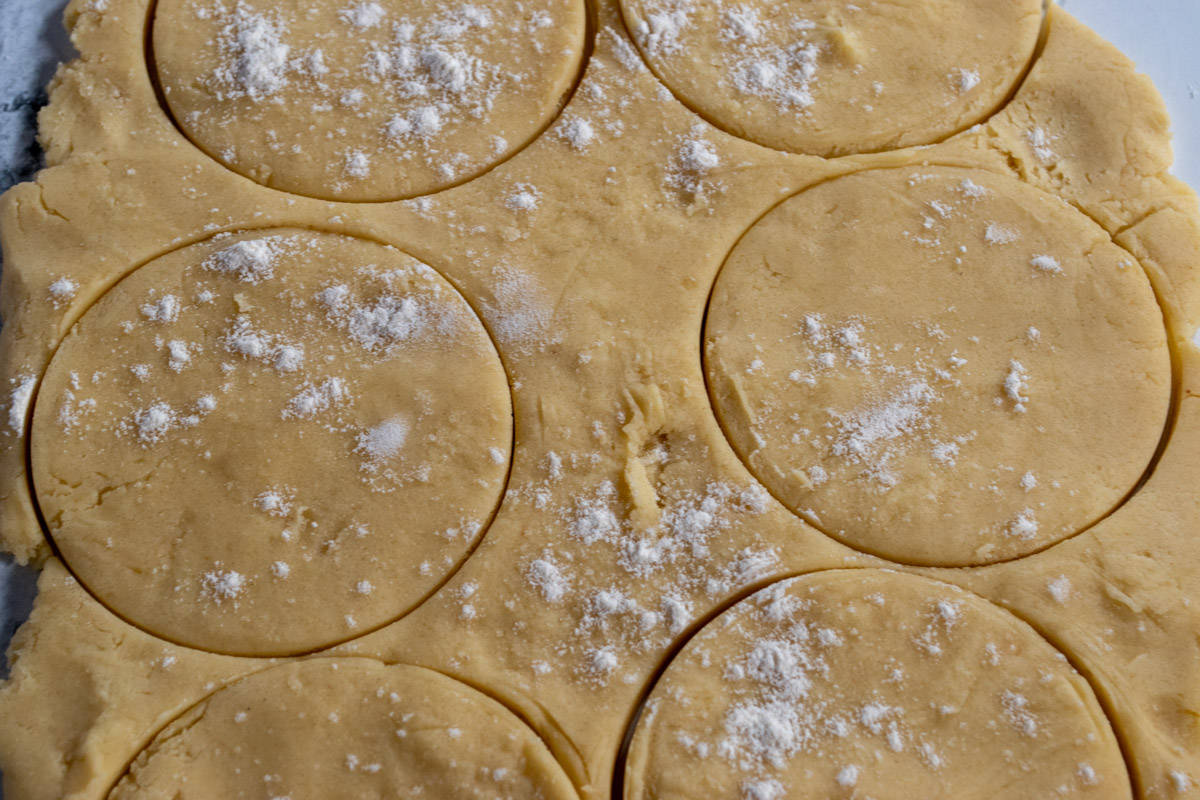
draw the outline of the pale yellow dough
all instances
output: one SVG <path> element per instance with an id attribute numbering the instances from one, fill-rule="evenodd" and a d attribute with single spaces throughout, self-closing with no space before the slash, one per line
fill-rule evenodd
<path id="1" fill-rule="evenodd" d="M 1194 193 L 1170 176 L 1169 118 L 1153 88 L 1124 57 L 1059 8 L 1031 0 L 778 3 L 584 0 L 309 0 L 303 3 L 73 0 L 65 17 L 81 57 L 59 70 L 40 121 L 48 168 L 0 200 L 0 539 L 18 560 L 41 570 L 37 603 L 10 648 L 11 677 L 0 685 L 0 771 L 10 800 L 102 800 L 110 796 L 300 798 L 403 795 L 420 782 L 427 796 L 667 799 L 1056 797 L 1184 800 L 1200 791 L 1200 344 L 1200 215 Z M 778 711 L 819 716 L 878 702 L 893 709 L 769 765 L 718 753 L 730 705 L 767 697 L 735 668 L 763 642 L 799 637 L 802 618 L 815 638 L 789 652 L 812 659 L 806 697 Z M 743 55 L 812 72 L 803 110 L 736 87 Z M 406 744 L 387 686 L 433 724 Z M 763 617 L 758 602 L 780 594 L 807 602 L 790 623 Z"/>
<path id="2" fill-rule="evenodd" d="M 1131 788 L 1118 743 L 1091 688 L 1072 666 L 1026 624 L 957 588 L 903 575 L 867 570 L 820 573 L 774 584 L 725 612 L 688 643 L 655 686 L 636 728 L 627 768 L 625 792 L 629 800 L 731 797 L 800 799 L 934 797 L 992 800 L 1078 795 L 1097 798 L 1130 798 Z"/>
<path id="3" fill-rule="evenodd" d="M 473 178 L 517 152 L 550 123 L 575 83 L 582 62 L 586 16 L 585 0 L 520 0 L 454 5 L 434 0 L 335 3 L 162 0 L 155 7 L 152 36 L 155 74 L 174 120 L 195 144 L 234 170 L 268 186 L 300 194 L 344 200 L 377 201 L 429 193 Z"/>
<path id="4" fill-rule="evenodd" d="M 681 100 L 720 128 L 773 148 L 828 157 L 933 143 L 983 120 L 1008 98 L 1034 55 L 1043 17 L 1041 0 L 785 0 L 621 0 L 626 22 L 651 68 Z"/>
<path id="5" fill-rule="evenodd" d="M 944 168 L 910 168 L 862 172 L 817 186 L 783 203 L 751 228 L 731 254 L 719 276 L 706 322 L 706 366 L 718 416 L 752 471 L 788 506 L 849 545 L 899 562 L 952 566 L 987 563 L 1026 554 L 1085 529 L 1119 505 L 1147 472 L 1164 432 L 1172 395 L 1170 357 L 1161 310 L 1143 270 L 1092 221 L 1036 189 L 988 173 Z"/>
<path id="6" fill-rule="evenodd" d="M 318 649 L 395 619 L 442 583 L 479 540 L 497 505 L 506 480 L 511 444 L 511 407 L 505 373 L 487 333 L 463 298 L 429 267 L 393 249 L 346 237 L 285 229 L 216 238 L 157 259 L 126 278 L 85 314 L 55 354 L 41 388 L 31 436 L 33 481 L 49 533 L 63 558 L 90 590 L 125 618 L 172 640 L 209 650 L 257 655 L 288 654 Z"/>
<path id="7" fill-rule="evenodd" d="M 577 796 L 559 765 L 535 734 L 499 704 L 467 686 L 427 669 L 386 665 L 366 659 L 315 659 L 265 670 L 222 689 L 173 721 L 137 758 L 109 796 L 110 800 L 202 800 L 221 798 L 457 798 L 464 800 L 569 800 Z"/>

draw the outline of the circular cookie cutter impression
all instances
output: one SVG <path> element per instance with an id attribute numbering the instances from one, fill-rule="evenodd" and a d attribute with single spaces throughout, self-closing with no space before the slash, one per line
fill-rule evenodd
<path id="1" fill-rule="evenodd" d="M 1172 370 L 1163 318 L 1147 276 L 1132 257 L 1081 213 L 1015 180 L 977 171 L 943 168 L 906 168 L 863 172 L 832 180 L 787 200 L 755 224 L 735 247 L 717 279 L 705 324 L 705 370 L 717 415 L 732 444 L 751 470 L 781 501 L 832 536 L 857 549 L 904 563 L 946 566 L 980 565 L 1033 553 L 1086 528 L 1118 507 L 1144 476 L 1163 435 L 1172 400 Z"/>
<path id="2" fill-rule="evenodd" d="M 340 0 L 218 3 L 207 0 L 158 0 L 152 27 L 153 64 L 164 100 L 178 127 L 205 152 L 234 171 L 270 187 L 319 198 L 349 201 L 391 200 L 434 192 L 476 177 L 521 149 L 549 125 L 579 78 L 585 50 L 588 11 L 583 0 L 504 0 L 500 2 L 447 4 L 441 0 Z"/>
<path id="3" fill-rule="evenodd" d="M 466 301 L 434 270 L 390 247 L 338 235 L 281 229 L 216 237 L 157 259 L 121 281 L 78 321 L 51 362 L 34 409 L 31 455 L 36 496 L 55 545 L 77 577 L 104 603 L 130 621 L 162 637 L 198 648 L 248 655 L 277 655 L 311 651 L 355 636 L 405 614 L 445 580 L 482 537 L 506 485 L 512 438 L 512 412 L 507 377 L 490 338 Z"/>
<path id="4" fill-rule="evenodd" d="M 213 694 L 166 727 L 138 756 L 108 796 L 109 800 L 146 800 L 181 797 L 353 798 L 476 798 L 480 800 L 578 800 L 571 783 L 544 743 L 507 709 L 472 688 L 430 670 L 408 666 L 388 666 L 364 659 L 315 659 L 272 668 L 243 679 Z"/>
<path id="5" fill-rule="evenodd" d="M 631 740 L 625 776 L 625 800 L 681 800 L 698 797 L 739 797 L 751 800 L 852 798 L 943 797 L 996 800 L 1067 796 L 1131 798 L 1131 784 L 1118 742 L 1088 682 L 1031 627 L 985 601 L 949 585 L 895 573 L 862 570 L 820 573 L 777 583 L 739 603 L 701 630 L 670 664 L 651 693 Z"/>
<path id="6" fill-rule="evenodd" d="M 869 0 L 850 3 L 844 0 L 621 0 L 626 23 L 649 65 L 682 101 L 725 131 L 779 150 L 830 157 L 933 143 L 986 118 L 1012 93 L 1033 58 L 1043 21 L 1043 0 Z"/>

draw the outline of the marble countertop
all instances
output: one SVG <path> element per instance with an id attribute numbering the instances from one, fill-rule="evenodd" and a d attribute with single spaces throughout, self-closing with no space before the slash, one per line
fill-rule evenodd
<path id="1" fill-rule="evenodd" d="M 0 30 L 0 192 L 19 181 L 29 179 L 39 166 L 40 154 L 35 138 L 36 112 L 45 102 L 44 87 L 51 77 L 59 61 L 71 58 L 74 53 L 60 22 L 65 0 L 0 0 L 0 17 L 6 22 Z M 33 597 L 35 576 L 31 571 L 15 567 L 4 556 L 0 556 L 0 649 L 5 648 L 17 625 L 28 616 Z M 7 663 L 0 657 L 0 677 L 7 675 Z"/>

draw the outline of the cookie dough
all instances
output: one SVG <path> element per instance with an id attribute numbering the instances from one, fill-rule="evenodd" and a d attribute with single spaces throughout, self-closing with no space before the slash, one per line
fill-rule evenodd
<path id="1" fill-rule="evenodd" d="M 764 147 L 706 124 L 660 82 L 630 36 L 618 0 L 590 1 L 586 71 L 563 112 L 511 159 L 442 192 L 392 202 L 330 200 L 338 175 L 320 176 L 320 197 L 260 184 L 212 159 L 180 130 L 152 80 L 153 0 L 73 0 L 66 19 L 81 58 L 59 70 L 41 118 L 48 168 L 0 200 L 0 540 L 40 570 L 38 602 L 10 648 L 11 678 L 0 684 L 0 761 L 6 798 L 92 800 L 154 784 L 186 795 L 202 775 L 230 780 L 200 794 L 320 798 L 398 773 L 326 718 L 349 705 L 295 664 L 316 658 L 413 665 L 493 698 L 537 736 L 583 800 L 620 797 L 628 753 L 649 794 L 660 778 L 696 796 L 783 800 L 776 787 L 834 797 L 938 796 L 942 786 L 885 779 L 946 780 L 946 792 L 1182 800 L 1200 780 L 1200 495 L 1200 347 L 1191 341 L 1200 322 L 1200 219 L 1195 196 L 1170 177 L 1166 115 L 1150 86 L 1118 52 L 1053 4 L 1028 77 L 972 127 L 934 145 L 828 159 Z M 792 505 L 732 434 L 708 343 L 722 331 L 731 376 L 817 351 L 769 312 L 821 313 L 825 332 L 843 329 L 865 304 L 877 309 L 859 337 L 873 360 L 913 372 L 961 353 L 961 386 L 925 377 L 992 449 L 963 442 L 950 469 L 917 436 L 905 477 L 917 498 L 887 507 L 900 557 L 932 547 L 934 568 L 893 561 Z M 843 702 L 903 709 L 796 752 L 779 767 L 679 749 L 668 736 L 648 761 L 627 750 L 678 711 L 722 732 L 729 703 L 756 702 L 749 677 L 726 680 L 722 655 L 742 664 L 760 641 L 779 641 L 795 627 L 761 618 L 744 598 L 794 576 L 821 573 L 782 590 L 794 600 L 827 579 L 797 616 L 838 633 L 808 643 L 831 672 L 812 671 L 806 714 Z M 1015 504 L 1006 523 L 1033 509 L 1044 541 L 939 525 L 900 524 L 938 482 L 997 467 L 997 491 L 944 509 L 961 523 Z M 403 339 L 412 291 L 463 321 L 456 333 L 374 349 L 373 319 Z M 904 500 L 844 474 L 822 485 L 825 516 Z M 852 397 L 887 389 L 888 372 L 854 372 L 840 349 L 821 385 Z M 437 726 L 494 747 L 510 728 L 477 707 Z M 330 243 L 261 268 L 253 242 L 279 235 Z M 824 408 L 761 384 L 742 398 L 828 422 Z M 330 378 L 349 380 L 353 403 L 301 418 L 283 417 L 293 399 L 318 412 Z M 849 186 L 862 190 L 832 211 L 777 225 L 777 217 Z M 762 263 L 725 263 L 759 235 L 779 290 L 760 298 Z M 673 710 L 670 692 L 704 674 L 713 700 Z M 351 704 L 363 720 L 392 712 L 379 680 Z M 307 702 L 307 718 L 239 734 L 240 725 Z M 937 95 L 915 95 L 896 115 L 941 119 Z M 421 757 L 410 779 L 464 783 Z M 679 653 L 702 660 L 707 647 L 712 663 L 674 684 Z M 323 543 L 362 510 L 371 533 Z M 987 222 L 1020 228 L 1021 242 L 987 243 Z M 437 425 L 418 431 L 423 404 L 396 409 L 423 391 Z M 781 469 L 790 464 L 778 431 L 762 432 Z M 866 209 L 853 237 L 830 220 Z M 345 287 L 351 325 L 327 311 Z M 938 655 L 914 645 L 934 621 Z M 50 461 L 70 467 L 67 484 L 46 480 Z M 264 766 L 296 779 L 276 794 Z M 977 547 L 1014 547 L 983 566 Z M 933 317 L 948 339 L 908 321 Z M 287 542 L 294 520 L 320 524 Z M 947 243 L 922 248 L 896 230 Z M 134 417 L 160 401 L 176 413 Z M 1022 55 L 1010 41 L 989 63 Z M 1070 435 L 1101 443 L 1072 451 Z M 359 794 L 404 792 L 370 783 Z M 817 293 L 787 287 L 800 274 Z M 248 121 L 239 137 L 268 136 Z M 930 701 L 962 706 L 943 717 Z M 1035 315 L 1043 348 L 1028 340 Z M 800 263 L 820 245 L 823 263 Z M 453 705 L 434 690 L 433 711 Z"/>
<path id="2" fill-rule="evenodd" d="M 583 54 L 587 20 L 584 0 L 510 0 L 480 4 L 417 0 L 292 0 L 266 3 L 243 0 L 160 0 L 155 7 L 152 36 L 155 71 L 162 93 L 176 123 L 195 144 L 237 173 L 283 191 L 341 200 L 379 201 L 430 193 L 475 177 L 517 152 L 549 125 L 575 84 Z"/>
<path id="3" fill-rule="evenodd" d="M 763 590 L 721 615 L 689 642 L 653 689 L 632 742 L 624 784 L 628 800 L 728 797 L 742 800 L 933 797 L 999 800 L 1038 797 L 1131 798 L 1131 786 L 1118 743 L 1091 688 L 1072 666 L 1029 626 L 972 595 L 945 584 L 882 571 L 833 571 L 781 582 Z"/>
<path id="4" fill-rule="evenodd" d="M 781 150 L 830 157 L 933 143 L 985 119 L 1012 94 L 1033 56 L 1043 18 L 1042 0 L 867 0 L 850 4 L 844 0 L 750 0 L 621 0 L 626 21 L 649 65 L 680 99 L 717 126 L 752 141 Z"/>
<path id="5" fill-rule="evenodd" d="M 1172 394 L 1172 369 L 1163 317 L 1148 278 L 1138 262 L 1084 215 L 1018 182 L 979 171 L 919 167 L 864 172 L 826 182 L 784 202 L 751 228 L 730 255 L 716 284 L 706 325 L 707 372 L 717 414 L 739 454 L 778 498 L 813 524 L 860 550 L 905 563 L 952 566 L 989 563 L 1028 554 L 1079 532 L 1116 508 L 1146 474 L 1165 431 Z"/>
<path id="6" fill-rule="evenodd" d="M 214 651 L 261 655 L 304 652 L 359 635 L 401 615 L 443 582 L 483 535 L 506 482 L 512 432 L 511 407 L 506 377 L 490 338 L 463 298 L 429 267 L 389 247 L 347 237 L 288 228 L 217 237 L 157 259 L 120 282 L 84 315 L 58 350 L 40 389 L 34 414 L 31 453 L 37 499 L 57 548 L 83 583 L 118 614 L 167 639 Z"/>
<path id="7" fill-rule="evenodd" d="M 430 670 L 407 666 L 389 666 L 367 659 L 315 659 L 268 669 L 218 691 L 166 727 L 136 759 L 108 796 L 109 800 L 205 800 L 209 798 L 245 798 L 420 797 L 483 800 L 573 800 L 578 796 L 542 741 L 506 708 L 467 686 Z"/>

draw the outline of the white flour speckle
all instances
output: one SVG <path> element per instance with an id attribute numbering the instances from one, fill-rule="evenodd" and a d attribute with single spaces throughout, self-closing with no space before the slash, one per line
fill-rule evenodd
<path id="1" fill-rule="evenodd" d="M 221 570 L 218 563 L 217 568 L 204 574 L 201 579 L 201 594 L 219 605 L 227 601 L 236 601 L 244 592 L 247 586 L 247 579 L 241 573 L 231 570 Z"/>
<path id="2" fill-rule="evenodd" d="M 990 244 L 995 245 L 1008 245 L 1017 242 L 1020 238 L 1020 234 L 1013 230 L 997 223 L 989 223 L 986 228 L 985 233 L 985 241 Z"/>
<path id="3" fill-rule="evenodd" d="M 741 784 L 742 800 L 781 800 L 785 794 L 785 788 L 779 781 L 772 779 L 747 781 Z"/>
<path id="4" fill-rule="evenodd" d="M 152 301 L 141 306 L 141 312 L 143 316 L 152 321 L 163 323 L 171 323 L 177 321 L 181 308 L 181 304 L 178 297 L 168 294 L 155 301 Z"/>
<path id="5" fill-rule="evenodd" d="M 552 603 L 558 603 L 563 599 L 570 587 L 570 580 L 561 567 L 552 559 L 547 557 L 534 560 L 530 565 L 526 574 L 528 580 L 539 592 L 545 601 Z"/>
<path id="6" fill-rule="evenodd" d="M 1037 718 L 1029 708 L 1028 699 L 1023 695 L 1007 690 L 1001 693 L 1000 701 L 1004 716 L 1011 726 L 1024 736 L 1034 738 L 1038 735 L 1039 725 Z"/>
<path id="7" fill-rule="evenodd" d="M 37 382 L 36 376 L 26 375 L 18 378 L 14 381 L 15 385 L 10 393 L 7 418 L 9 428 L 19 434 L 23 433 L 28 410 Z"/>
<path id="8" fill-rule="evenodd" d="M 138 439 L 144 443 L 155 443 L 162 439 L 164 435 L 177 425 L 177 416 L 171 406 L 164 402 L 157 402 L 144 409 L 135 412 L 134 419 Z"/>
<path id="9" fill-rule="evenodd" d="M 254 13 L 246 3 L 239 3 L 234 9 L 231 21 L 221 33 L 219 44 L 225 59 L 214 75 L 217 84 L 231 97 L 247 97 L 257 101 L 275 94 L 287 84 L 287 73 L 291 48 L 283 42 L 281 27 L 263 15 Z"/>
<path id="10" fill-rule="evenodd" d="M 540 201 L 540 194 L 535 186 L 527 184 L 519 184 L 505 200 L 505 206 L 511 210 L 518 211 L 531 211 L 536 209 Z"/>
<path id="11" fill-rule="evenodd" d="M 1048 255 L 1035 255 L 1031 260 L 1031 265 L 1037 270 L 1044 273 L 1057 275 L 1063 273 L 1063 268 L 1057 259 Z"/>
<path id="12" fill-rule="evenodd" d="M 1013 404 L 1013 410 L 1018 413 L 1025 413 L 1029 398 L 1022 393 L 1027 390 L 1029 376 L 1022 364 L 1018 361 L 1010 360 L 1009 371 L 1004 380 L 1003 385 L 1005 395 Z"/>
<path id="13" fill-rule="evenodd" d="M 342 10 L 339 15 L 342 20 L 360 30 L 369 29 L 378 26 L 387 15 L 384 9 L 378 2 L 361 2 Z"/>
<path id="14" fill-rule="evenodd" d="M 1026 139 L 1038 161 L 1047 165 L 1054 163 L 1057 159 L 1057 155 L 1051 146 L 1052 138 L 1042 127 L 1035 127 L 1026 132 Z"/>
<path id="15" fill-rule="evenodd" d="M 285 517 L 292 511 L 291 491 L 283 489 L 269 489 L 256 496 L 253 502 L 254 507 L 272 516 Z"/>
<path id="16" fill-rule="evenodd" d="M 213 254 L 202 263 L 203 268 L 232 276 L 245 283 L 256 284 L 274 277 L 274 269 L 276 260 L 283 250 L 281 236 L 240 241 Z"/>
<path id="17" fill-rule="evenodd" d="M 406 441 L 409 430 L 408 423 L 401 417 L 394 417 L 360 434 L 356 451 L 364 454 L 372 461 L 381 462 L 395 457 L 402 449 Z"/>
<path id="18" fill-rule="evenodd" d="M 71 279 L 66 277 L 60 277 L 50 284 L 48 291 L 53 302 L 57 305 L 67 302 L 74 298 L 78 290 L 78 283 Z"/>
<path id="19" fill-rule="evenodd" d="M 569 143 L 571 147 L 580 152 L 587 150 L 596 140 L 595 130 L 591 122 L 584 118 L 575 116 L 566 121 L 561 130 L 561 137 Z"/>
<path id="20" fill-rule="evenodd" d="M 1026 508 L 1009 524 L 1006 533 L 1010 536 L 1025 540 L 1033 539 L 1037 534 L 1039 529 L 1039 525 L 1032 509 Z"/>
<path id="21" fill-rule="evenodd" d="M 307 384 L 299 393 L 289 400 L 288 405 L 282 413 L 283 418 L 309 418 L 330 408 L 348 399 L 349 395 L 346 383 L 343 379 L 335 377 L 324 380 L 321 384 Z"/>
<path id="22" fill-rule="evenodd" d="M 1072 585 L 1070 580 L 1065 576 L 1060 576 L 1047 582 L 1047 590 L 1055 601 L 1061 604 L 1066 602 L 1070 599 L 1072 592 Z"/>
<path id="23" fill-rule="evenodd" d="M 344 168 L 345 174 L 353 178 L 362 179 L 368 178 L 371 174 L 370 159 L 367 153 L 361 150 L 353 150 L 345 154 Z"/>
<path id="24" fill-rule="evenodd" d="M 980 73 L 976 70 L 959 69 L 952 73 L 951 78 L 958 90 L 964 93 L 971 91 L 979 85 L 981 81 Z"/>

